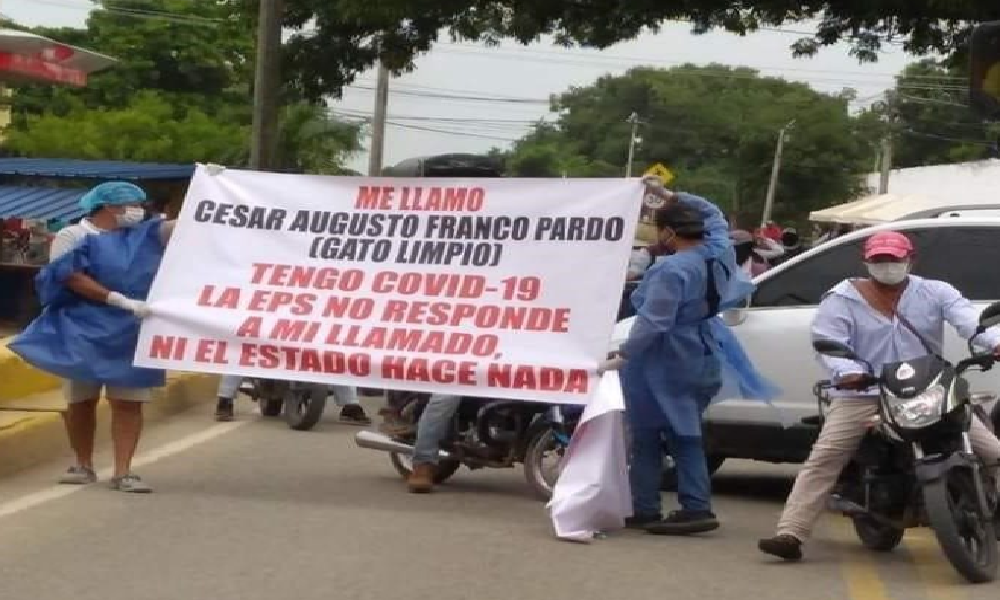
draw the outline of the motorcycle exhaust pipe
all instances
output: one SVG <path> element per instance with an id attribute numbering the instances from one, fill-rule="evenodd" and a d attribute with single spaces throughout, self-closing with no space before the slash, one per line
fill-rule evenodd
<path id="1" fill-rule="evenodd" d="M 411 445 L 399 442 L 384 434 L 372 431 L 361 431 L 355 435 L 355 441 L 358 447 L 368 449 L 401 454 L 407 456 L 412 456 L 415 448 Z M 438 456 L 439 460 L 452 460 L 452 454 L 444 450 L 439 450 Z"/>

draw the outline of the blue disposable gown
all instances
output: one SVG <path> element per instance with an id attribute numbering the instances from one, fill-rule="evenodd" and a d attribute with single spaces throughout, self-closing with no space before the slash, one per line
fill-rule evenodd
<path id="1" fill-rule="evenodd" d="M 631 422 L 636 426 L 653 427 L 669 426 L 678 436 L 700 436 L 702 414 L 714 398 L 739 397 L 766 401 L 776 396 L 778 390 L 757 372 L 736 338 L 717 314 L 709 314 L 709 267 L 713 272 L 719 311 L 742 306 L 755 288 L 737 264 L 729 237 L 729 228 L 720 210 L 709 201 L 687 194 L 680 194 L 680 202 L 700 214 L 705 223 L 706 237 L 704 243 L 662 259 L 647 271 L 632 297 L 637 316 L 629 337 L 622 347 L 626 362 L 622 370 L 622 382 Z"/>
<path id="2" fill-rule="evenodd" d="M 133 367 L 139 332 L 139 320 L 129 311 L 86 300 L 64 285 L 71 274 L 78 272 L 86 274 L 108 289 L 138 300 L 146 299 L 163 255 L 163 243 L 159 234 L 162 220 L 156 219 L 128 228 L 87 236 L 80 245 L 43 268 L 36 278 L 36 288 L 44 311 L 10 345 L 10 349 L 34 367 L 69 380 L 132 388 L 150 388 L 164 385 L 165 375 L 162 370 Z"/>

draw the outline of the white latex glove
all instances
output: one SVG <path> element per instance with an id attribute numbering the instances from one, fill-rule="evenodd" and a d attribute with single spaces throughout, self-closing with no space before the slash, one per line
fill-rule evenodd
<path id="1" fill-rule="evenodd" d="M 110 292 L 106 301 L 107 305 L 129 311 L 138 318 L 143 319 L 152 313 L 145 302 L 128 298 L 117 292 Z"/>
<path id="2" fill-rule="evenodd" d="M 204 165 L 207 173 L 211 176 L 215 176 L 220 174 L 226 170 L 226 167 L 224 166 L 212 163 L 209 163 Z"/>
<path id="3" fill-rule="evenodd" d="M 619 356 L 601 362 L 597 371 L 600 376 L 609 371 L 618 371 L 625 363 L 625 359 Z"/>

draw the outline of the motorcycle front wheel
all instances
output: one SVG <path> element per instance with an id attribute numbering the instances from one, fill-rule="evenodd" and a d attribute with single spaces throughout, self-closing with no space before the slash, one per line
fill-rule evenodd
<path id="1" fill-rule="evenodd" d="M 923 485 L 923 495 L 927 517 L 943 552 L 955 569 L 971 583 L 989 582 L 995 579 L 1000 559 L 992 515 L 985 515 L 980 503 L 973 472 L 963 468 L 953 468 L 936 480 Z"/>
<path id="2" fill-rule="evenodd" d="M 255 378 L 251 380 L 252 391 L 251 394 L 258 404 L 262 416 L 269 417 L 276 417 L 282 414 L 283 406 L 283 396 L 286 392 L 287 387 L 287 383 L 278 381 L 258 379 Z"/>
<path id="3" fill-rule="evenodd" d="M 324 412 L 329 392 L 328 386 L 324 384 L 304 384 L 289 386 L 284 399 L 284 418 L 291 429 L 298 431 L 306 431 L 312 429 L 320 420 Z"/>
<path id="4" fill-rule="evenodd" d="M 550 428 L 546 428 L 537 432 L 528 443 L 525 453 L 524 466 L 525 478 L 536 498 L 546 502 L 551 499 L 555 484 L 559 477 L 566 448 L 557 438 L 556 433 Z"/>

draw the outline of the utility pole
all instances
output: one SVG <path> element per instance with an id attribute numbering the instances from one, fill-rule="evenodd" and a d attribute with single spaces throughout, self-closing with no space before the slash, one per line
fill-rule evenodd
<path id="1" fill-rule="evenodd" d="M 280 67 L 281 63 L 281 40 L 282 0 L 260 0 L 259 6 L 254 86 L 253 111 L 250 158 L 250 168 L 257 170 L 269 170 L 276 167 L 276 159 L 278 124 L 278 107 L 282 86 Z"/>
<path id="2" fill-rule="evenodd" d="M 634 159 L 635 147 L 638 141 L 637 132 L 640 121 L 638 114 L 633 111 L 625 122 L 631 124 L 631 129 L 625 177 L 627 178 L 631 178 L 633 163 Z"/>
<path id="3" fill-rule="evenodd" d="M 784 145 L 788 131 L 793 127 L 796 121 L 793 119 L 780 129 L 768 188 L 761 223 L 761 228 L 765 227 L 771 218 L 778 179 L 782 162 L 783 151 Z"/>
<path id="4" fill-rule="evenodd" d="M 382 172 L 384 151 L 390 73 L 380 59 L 377 80 L 372 128 L 372 138 L 369 159 L 369 176 L 380 176 Z"/>
<path id="5" fill-rule="evenodd" d="M 891 134 L 886 134 L 882 139 L 881 143 L 880 160 L 880 171 L 879 194 L 887 194 L 889 189 L 889 183 L 892 166 L 893 154 L 893 146 Z"/>
<path id="6" fill-rule="evenodd" d="M 897 108 L 895 95 L 891 91 L 887 91 L 885 105 L 887 112 L 888 125 L 887 130 L 881 141 L 880 158 L 880 169 L 879 194 L 887 194 L 889 190 L 889 183 L 893 161 L 893 141 L 892 137 L 897 115 Z"/>

